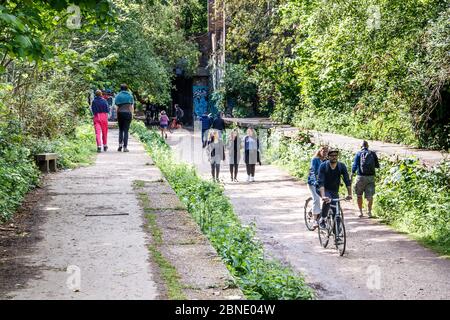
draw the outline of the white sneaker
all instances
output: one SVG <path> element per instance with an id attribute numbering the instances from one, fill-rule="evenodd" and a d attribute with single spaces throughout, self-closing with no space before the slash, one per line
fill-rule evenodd
<path id="1" fill-rule="evenodd" d="M 248 175 L 247 178 L 247 182 L 250 182 L 250 175 Z"/>
<path id="2" fill-rule="evenodd" d="M 254 182 L 255 181 L 253 176 L 250 177 L 250 182 Z"/>
<path id="3" fill-rule="evenodd" d="M 318 227 L 318 223 L 317 220 L 314 220 L 313 222 L 313 226 L 312 226 L 314 230 Z"/>

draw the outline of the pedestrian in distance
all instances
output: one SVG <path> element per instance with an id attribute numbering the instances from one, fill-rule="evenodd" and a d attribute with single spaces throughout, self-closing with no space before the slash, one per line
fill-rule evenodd
<path id="1" fill-rule="evenodd" d="M 245 160 L 248 178 L 247 176 L 247 182 L 254 182 L 255 171 L 256 163 L 260 163 L 258 164 L 261 165 L 260 154 L 260 142 L 253 128 L 247 128 L 247 134 L 244 139 Z"/>
<path id="2" fill-rule="evenodd" d="M 213 122 L 211 127 L 219 132 L 219 137 L 222 138 L 222 133 L 224 129 L 225 131 L 225 123 L 223 119 L 223 112 L 220 112 L 217 117 Z"/>
<path id="3" fill-rule="evenodd" d="M 234 129 L 231 133 L 228 145 L 229 155 L 230 174 L 232 183 L 233 182 L 238 182 L 237 178 L 238 170 L 239 165 L 241 156 L 241 149 L 242 139 L 240 138 L 238 129 Z"/>
<path id="4" fill-rule="evenodd" d="M 207 132 L 211 126 L 211 119 L 206 110 L 200 118 L 201 124 L 201 125 L 202 147 L 205 148 L 208 139 Z"/>
<path id="5" fill-rule="evenodd" d="M 328 160 L 322 163 L 319 168 L 318 183 L 321 197 L 324 202 L 321 212 L 321 218 L 319 222 L 320 228 L 326 228 L 325 221 L 331 204 L 336 204 L 330 200 L 339 198 L 339 189 L 342 177 L 347 188 L 348 194 L 345 200 L 351 200 L 352 198 L 351 182 L 349 176 L 347 168 L 344 163 L 338 161 L 339 150 L 335 149 L 331 149 L 328 153 Z"/>
<path id="6" fill-rule="evenodd" d="M 101 152 L 103 145 L 103 150 L 106 152 L 108 148 L 107 144 L 108 126 L 108 119 L 109 109 L 107 101 L 102 97 L 102 91 L 97 89 L 95 93 L 95 97 L 91 104 L 91 110 L 93 115 L 93 119 L 96 137 L 97 152 Z"/>
<path id="7" fill-rule="evenodd" d="M 217 131 L 213 129 L 209 137 L 207 150 L 209 159 L 211 166 L 211 171 L 212 177 L 214 181 L 219 182 L 219 178 L 221 161 L 225 161 L 225 147 L 222 140 L 221 140 Z"/>
<path id="8" fill-rule="evenodd" d="M 115 99 L 115 104 L 117 107 L 117 114 L 119 129 L 119 146 L 118 151 L 121 152 L 123 147 L 123 152 L 129 152 L 128 147 L 127 149 L 128 143 L 129 130 L 131 122 L 133 118 L 134 108 L 134 100 L 132 94 L 128 91 L 128 87 L 125 83 L 120 86 L 120 91 L 117 95 Z"/>
<path id="9" fill-rule="evenodd" d="M 159 118 L 161 135 L 163 139 L 167 139 L 167 129 L 170 121 L 164 110 L 162 110 Z"/>
<path id="10" fill-rule="evenodd" d="M 175 110 L 176 122 L 177 128 L 179 128 L 181 127 L 183 123 L 182 121 L 184 116 L 184 112 L 181 107 L 177 104 L 175 104 Z"/>
<path id="11" fill-rule="evenodd" d="M 357 202 L 360 213 L 359 218 L 363 217 L 363 194 L 367 201 L 368 213 L 368 217 L 372 218 L 372 212 L 373 198 L 375 194 L 375 172 L 377 168 L 380 168 L 379 161 L 377 155 L 374 151 L 369 150 L 368 142 L 364 140 L 361 145 L 361 149 L 355 156 L 352 167 L 352 179 L 355 172 L 357 175 L 354 190 L 357 197 Z"/>
<path id="12" fill-rule="evenodd" d="M 321 212 L 321 201 L 320 192 L 318 188 L 318 178 L 320 165 L 325 161 L 328 155 L 328 146 L 325 145 L 320 147 L 316 152 L 312 158 L 308 178 L 308 187 L 310 191 L 311 195 L 313 199 L 313 211 L 312 209 L 313 217 L 313 229 L 317 228 L 318 224 L 317 221 L 319 216 Z"/>

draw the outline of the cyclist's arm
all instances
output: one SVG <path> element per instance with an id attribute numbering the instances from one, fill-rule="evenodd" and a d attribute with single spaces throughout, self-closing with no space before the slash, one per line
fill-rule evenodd
<path id="1" fill-rule="evenodd" d="M 352 196 L 351 183 L 347 169 L 345 165 L 342 165 L 342 173 L 341 173 L 343 177 L 345 185 L 347 186 L 348 198 L 351 198 Z"/>

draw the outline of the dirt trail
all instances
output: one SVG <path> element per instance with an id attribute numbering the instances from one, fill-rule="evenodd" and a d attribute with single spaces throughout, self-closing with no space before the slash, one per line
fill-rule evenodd
<path id="1" fill-rule="evenodd" d="M 225 193 L 230 198 L 236 213 L 245 224 L 256 222 L 258 237 L 263 241 L 266 252 L 304 273 L 309 284 L 316 289 L 320 299 L 450 299 L 450 260 L 442 258 L 407 237 L 376 221 L 365 218 L 357 218 L 355 207 L 351 204 L 344 204 L 348 242 L 347 252 L 344 257 L 339 257 L 334 249 L 324 249 L 320 247 L 317 234 L 306 229 L 303 219 L 303 204 L 309 193 L 306 185 L 297 181 L 280 169 L 271 165 L 256 166 L 256 182 L 250 184 L 245 182 L 230 183 L 228 165 L 226 161 L 222 166 L 221 177 L 224 181 Z M 210 178 L 210 166 L 201 147 L 200 137 L 186 130 L 178 130 L 170 136 L 168 142 L 181 160 L 195 164 L 204 177 Z M 238 177 L 242 182 L 246 179 L 245 168 L 241 165 Z"/>
<path id="2" fill-rule="evenodd" d="M 150 239 L 143 228 L 143 213 L 133 190 L 133 181 L 138 179 L 153 180 L 161 179 L 159 169 L 145 165 L 152 161 L 146 154 L 142 145 L 131 139 L 129 148 L 131 153 L 120 153 L 113 149 L 105 153 L 100 153 L 94 166 L 56 173 L 49 176 L 44 187 L 43 197 L 34 209 L 35 220 L 42 222 L 36 228 L 32 241 L 5 262 L 9 279 L 2 279 L 0 289 L 0 298 L 13 299 L 157 299 L 159 293 L 153 278 L 153 270 L 149 262 L 149 253 L 146 245 Z M 110 142 L 117 142 L 117 130 L 110 130 Z M 79 269 L 80 283 L 75 279 Z M 11 268 L 17 268 L 16 274 Z M 66 273 L 69 266 L 71 271 Z"/>

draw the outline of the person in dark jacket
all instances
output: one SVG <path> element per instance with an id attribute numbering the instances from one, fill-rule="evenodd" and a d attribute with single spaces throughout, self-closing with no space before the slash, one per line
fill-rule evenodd
<path id="1" fill-rule="evenodd" d="M 331 201 L 333 199 L 339 198 L 339 189 L 342 175 L 342 177 L 347 188 L 348 195 L 346 199 L 351 201 L 352 197 L 351 183 L 347 168 L 344 163 L 338 161 L 338 157 L 339 151 L 336 149 L 331 149 L 328 153 L 329 160 L 322 163 L 319 168 L 318 185 L 321 197 L 324 202 L 322 209 L 319 225 L 322 229 L 326 227 L 325 222 L 331 204 L 336 204 Z"/>
<path id="2" fill-rule="evenodd" d="M 103 142 L 103 148 L 106 153 L 108 148 L 107 144 L 108 126 L 108 119 L 109 109 L 107 101 L 103 99 L 101 90 L 96 90 L 94 100 L 92 101 L 91 108 L 96 136 L 97 152 L 101 152 Z"/>
<path id="3" fill-rule="evenodd" d="M 245 136 L 244 140 L 245 160 L 248 178 L 247 176 L 247 182 L 254 182 L 254 179 L 256 163 L 260 163 L 258 164 L 261 165 L 260 156 L 260 143 L 253 128 L 247 128 L 247 136 Z"/>
<path id="4" fill-rule="evenodd" d="M 127 146 L 128 144 L 128 133 L 131 122 L 133 117 L 134 107 L 134 100 L 132 94 L 128 91 L 128 87 L 126 84 L 122 84 L 120 88 L 120 93 L 116 96 L 115 101 L 117 108 L 117 115 L 119 127 L 119 145 L 118 152 L 122 151 L 123 146 L 123 152 L 128 152 Z"/>
<path id="5" fill-rule="evenodd" d="M 219 132 L 219 136 L 221 139 L 222 135 L 222 132 L 225 128 L 225 123 L 223 119 L 223 114 L 224 113 L 220 112 L 217 118 L 213 121 L 212 128 L 218 131 Z"/>
<path id="6" fill-rule="evenodd" d="M 201 127 L 202 143 L 203 149 L 206 145 L 207 139 L 207 131 L 210 129 L 211 125 L 211 119 L 207 113 L 206 110 L 201 117 L 200 119 L 201 123 Z"/>
<path id="7" fill-rule="evenodd" d="M 357 174 L 354 190 L 357 196 L 357 201 L 360 212 L 359 217 L 363 217 L 363 195 L 364 193 L 368 206 L 368 217 L 372 218 L 372 211 L 373 197 L 375 193 L 375 169 L 380 168 L 378 157 L 374 151 L 368 149 L 369 146 L 367 141 L 362 141 L 361 150 L 355 156 L 352 168 L 352 178 L 355 173 Z"/>

